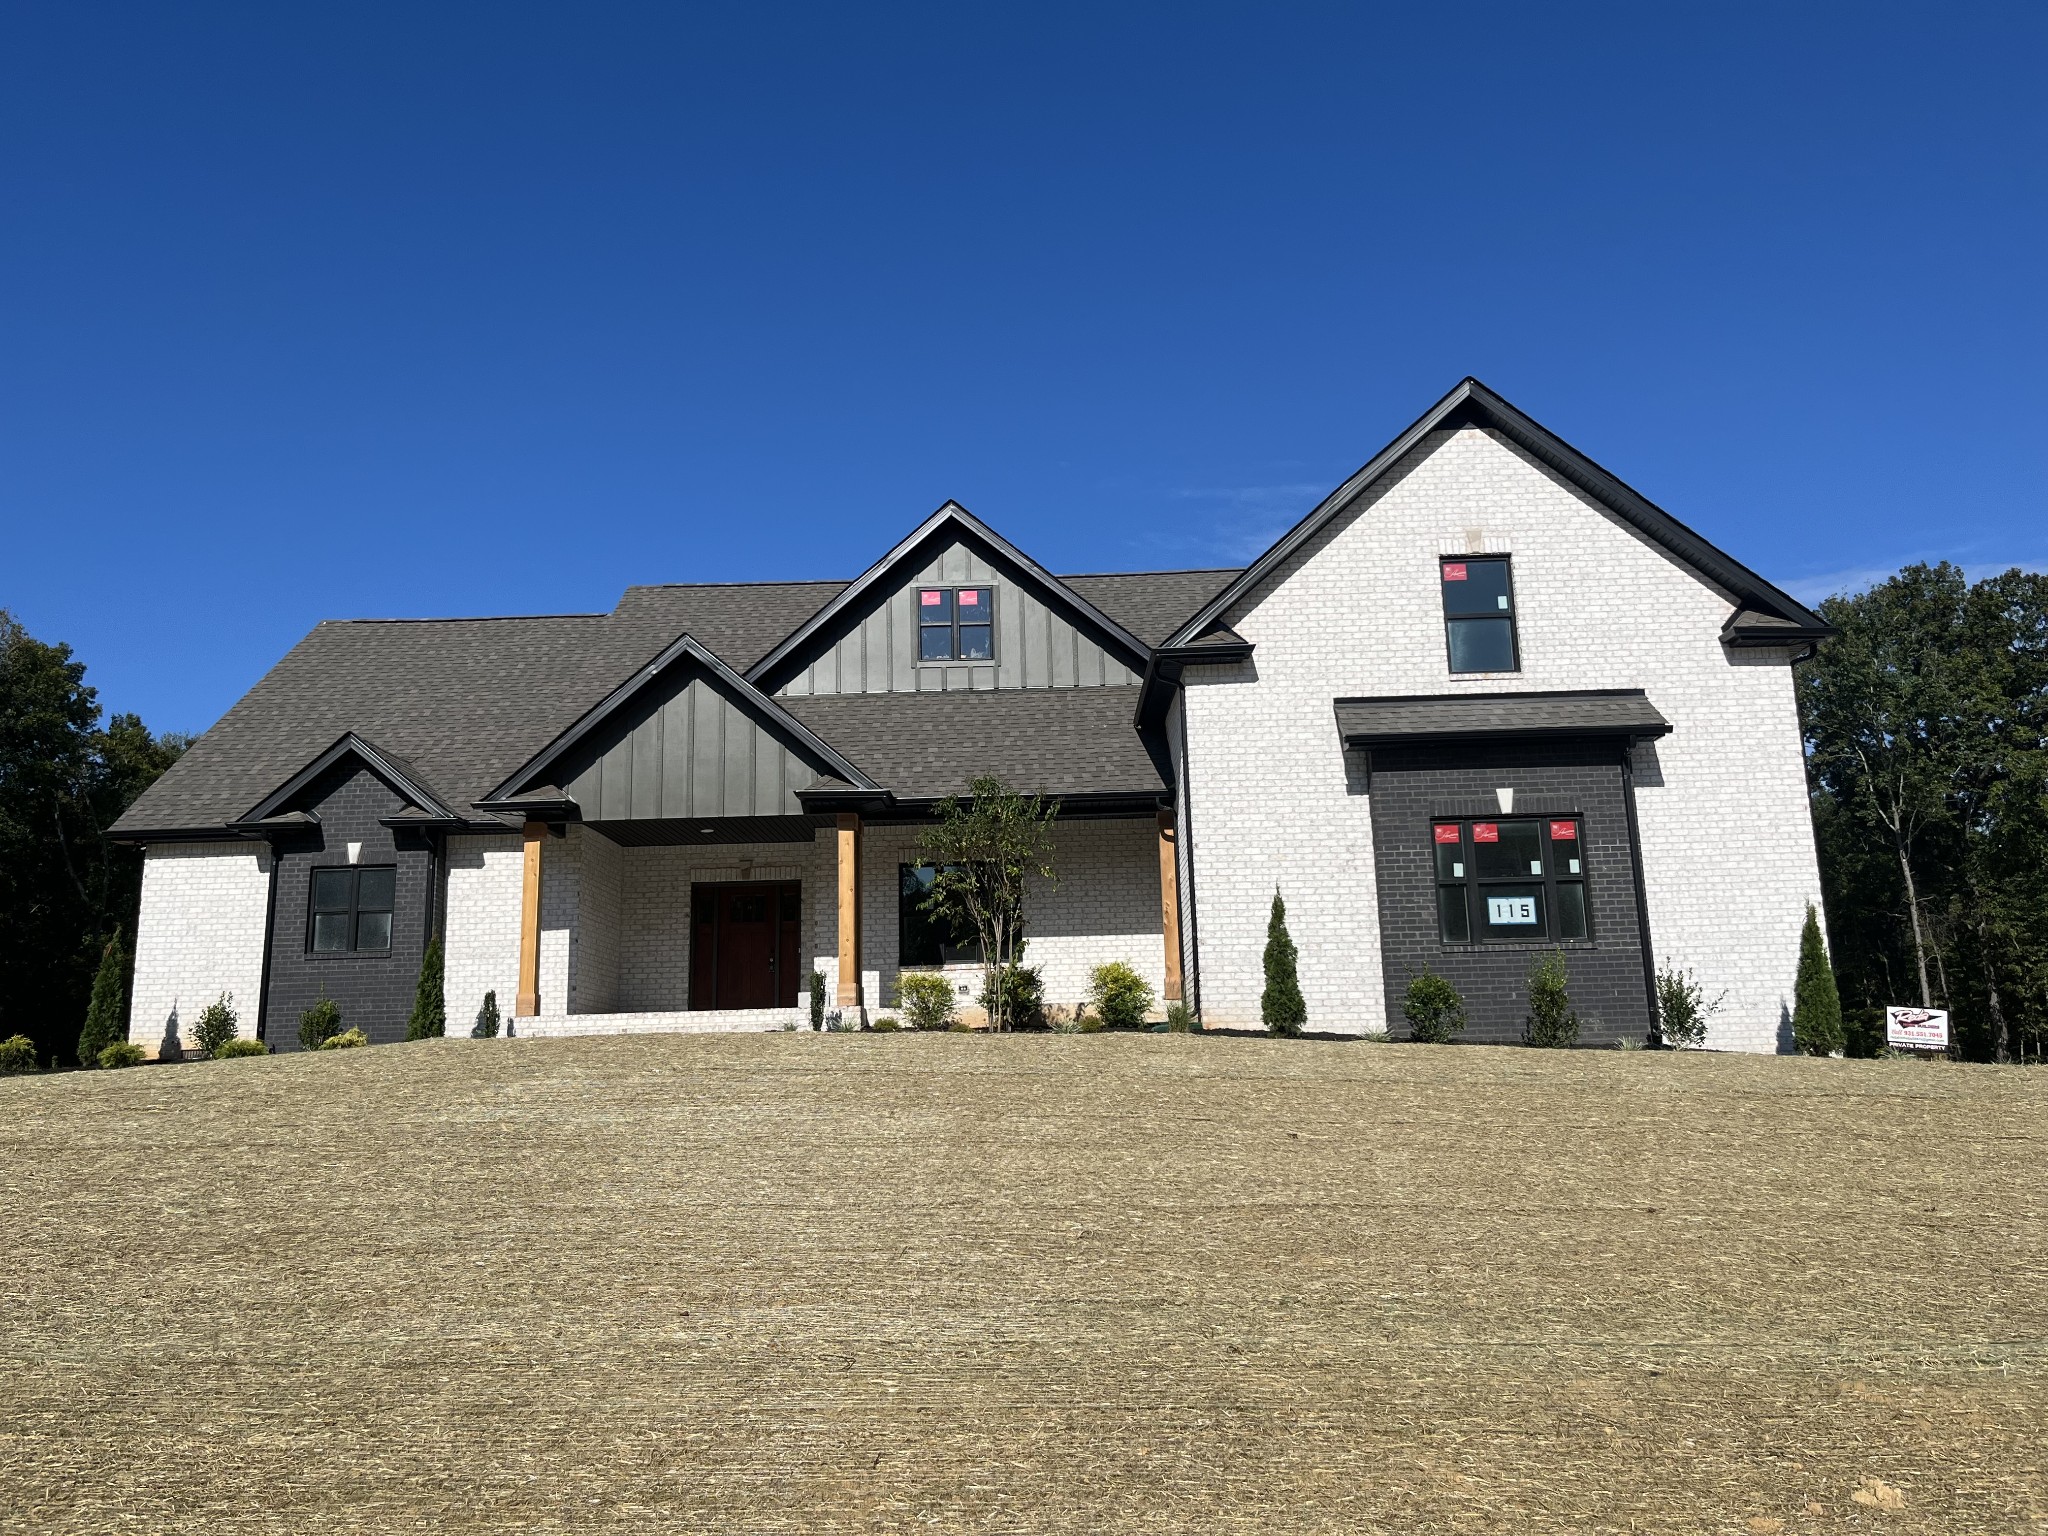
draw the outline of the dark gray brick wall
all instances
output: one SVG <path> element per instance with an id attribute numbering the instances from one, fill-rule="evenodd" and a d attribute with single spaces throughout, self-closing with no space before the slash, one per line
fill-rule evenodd
<path id="1" fill-rule="evenodd" d="M 1562 743 L 1550 745 L 1383 748 L 1371 754 L 1370 796 L 1388 1019 L 1395 1035 L 1406 1033 L 1402 1007 L 1408 982 L 1426 966 L 1451 981 L 1466 1001 L 1468 1042 L 1519 1041 L 1526 1016 L 1527 972 L 1548 943 L 1446 945 L 1437 927 L 1431 822 L 1438 817 L 1499 818 L 1497 787 L 1515 790 L 1513 816 L 1580 816 L 1593 938 L 1565 944 L 1571 998 L 1582 1020 L 1581 1044 L 1607 1044 L 1625 1036 L 1643 1038 L 1649 1026 L 1633 858 L 1619 748 L 1605 743 Z"/>
<path id="2" fill-rule="evenodd" d="M 428 906 L 434 883 L 434 860 L 426 841 L 418 833 L 395 833 L 379 823 L 402 808 L 400 799 L 374 775 L 346 762 L 313 786 L 293 808 L 312 810 L 322 818 L 317 836 L 281 850 L 272 944 L 265 1037 L 275 1051 L 297 1050 L 299 1015 L 323 993 L 340 1004 L 345 1028 L 362 1028 L 374 1044 L 404 1039 L 425 942 Z M 348 865 L 348 843 L 361 842 L 359 865 L 395 865 L 397 873 L 391 950 L 384 954 L 312 955 L 308 948 L 308 909 L 314 868 Z"/>

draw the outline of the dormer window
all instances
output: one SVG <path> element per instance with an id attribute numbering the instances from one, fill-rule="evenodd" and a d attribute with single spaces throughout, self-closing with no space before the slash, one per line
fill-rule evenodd
<path id="1" fill-rule="evenodd" d="M 918 592 L 919 657 L 922 662 L 957 661 L 989 662 L 993 660 L 993 589 L 988 587 L 920 588 Z"/>
<path id="2" fill-rule="evenodd" d="M 1503 556 L 1443 558 L 1440 568 L 1450 673 L 1518 672 L 1519 659 L 1509 558 Z"/>

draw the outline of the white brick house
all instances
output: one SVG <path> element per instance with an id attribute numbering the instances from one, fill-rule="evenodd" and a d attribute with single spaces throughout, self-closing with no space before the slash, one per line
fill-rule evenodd
<path id="1" fill-rule="evenodd" d="M 1590 1043 L 1650 1032 L 1654 969 L 1682 965 L 1727 999 L 1711 1043 L 1751 1051 L 1779 1047 L 1806 903 L 1820 901 L 1790 667 L 1828 632 L 1819 618 L 1468 379 L 1246 569 L 1059 578 L 951 502 L 855 581 L 632 588 L 610 614 L 317 626 L 116 827 L 147 850 L 131 1036 L 151 1047 L 224 989 L 242 999 L 245 1026 L 290 1049 L 299 1010 L 326 994 L 376 1039 L 398 1038 L 428 938 L 442 936 L 451 1028 L 464 1026 L 488 990 L 522 1033 L 780 1027 L 800 1016 L 804 976 L 822 972 L 835 1005 L 875 1011 L 907 968 L 969 974 L 918 914 L 912 871 L 934 804 L 982 771 L 1061 800 L 1056 882 L 1032 892 L 1030 954 L 1054 1003 L 1079 1001 L 1093 965 L 1123 959 L 1213 1027 L 1259 1027 L 1264 938 L 1274 893 L 1285 899 L 1312 1030 L 1401 1032 L 1400 993 L 1424 967 L 1451 977 L 1468 999 L 1474 1040 L 1516 1037 L 1533 959 L 1561 948 Z"/>

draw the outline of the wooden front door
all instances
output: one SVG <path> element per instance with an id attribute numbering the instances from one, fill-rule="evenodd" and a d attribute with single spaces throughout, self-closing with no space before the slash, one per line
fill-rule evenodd
<path id="1" fill-rule="evenodd" d="M 691 1008 L 695 1010 L 764 1008 L 795 1005 L 798 999 L 800 884 L 751 882 L 692 886 Z"/>

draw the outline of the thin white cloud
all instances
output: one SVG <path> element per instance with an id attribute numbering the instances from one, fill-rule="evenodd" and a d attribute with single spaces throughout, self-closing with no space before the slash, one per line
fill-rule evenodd
<path id="1" fill-rule="evenodd" d="M 1887 580 L 1907 565 L 1918 563 L 1935 563 L 1942 557 L 1932 554 L 1904 557 L 1895 565 L 1860 567 L 1786 581 L 1782 585 L 1784 590 L 1803 603 L 1814 604 L 1829 596 L 1853 596 Z M 1967 581 L 1974 583 L 2015 568 L 2031 572 L 2048 571 L 2048 562 L 2023 559 L 1987 562 L 1958 561 Z"/>

